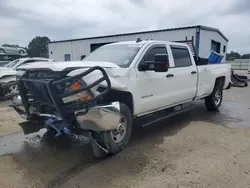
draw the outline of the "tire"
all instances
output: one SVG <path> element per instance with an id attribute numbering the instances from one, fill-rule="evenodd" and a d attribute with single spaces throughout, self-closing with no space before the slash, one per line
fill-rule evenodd
<path id="1" fill-rule="evenodd" d="M 0 86 L 0 101 L 6 100 L 5 99 L 5 92 L 4 88 L 2 88 L 1 84 Z"/>
<path id="2" fill-rule="evenodd" d="M 19 54 L 24 55 L 25 53 L 25 51 L 24 50 L 20 50 L 19 53 Z"/>
<path id="3" fill-rule="evenodd" d="M 7 88 L 1 88 L 0 90 L 0 100 L 8 100 L 13 99 L 13 95 L 10 94 L 14 94 L 18 93 L 18 89 L 17 85 L 12 85 L 14 86 L 11 86 Z M 0 86 L 1 87 L 1 84 Z"/>
<path id="4" fill-rule="evenodd" d="M 17 85 L 13 85 L 8 88 L 6 88 L 7 90 L 6 94 L 10 94 L 11 95 L 9 96 L 5 96 L 5 100 L 8 100 L 13 98 L 13 96 L 11 96 L 12 93 L 13 95 L 18 93 L 18 86 Z"/>
<path id="5" fill-rule="evenodd" d="M 215 86 L 214 90 L 213 91 L 210 96 L 206 97 L 205 100 L 205 104 L 208 110 L 211 111 L 216 111 L 221 105 L 221 104 L 223 97 L 223 92 L 222 87 L 218 86 Z"/>
<path id="6" fill-rule="evenodd" d="M 120 103 L 121 121 L 122 123 L 126 122 L 126 130 L 122 138 L 119 140 L 117 139 L 115 142 L 116 135 L 115 137 L 114 131 L 109 131 L 98 133 L 94 132 L 93 135 L 94 139 L 103 147 L 107 150 L 109 154 L 113 154 L 113 155 L 118 153 L 124 148 L 127 146 L 131 137 L 132 129 L 132 116 L 131 111 L 128 106 L 122 103 Z"/>

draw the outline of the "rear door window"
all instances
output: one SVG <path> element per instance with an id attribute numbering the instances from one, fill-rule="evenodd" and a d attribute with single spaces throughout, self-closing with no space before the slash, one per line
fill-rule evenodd
<path id="1" fill-rule="evenodd" d="M 188 50 L 186 47 L 178 46 L 171 46 L 171 49 L 173 56 L 175 67 L 182 67 L 191 66 L 192 64 L 191 58 Z"/>

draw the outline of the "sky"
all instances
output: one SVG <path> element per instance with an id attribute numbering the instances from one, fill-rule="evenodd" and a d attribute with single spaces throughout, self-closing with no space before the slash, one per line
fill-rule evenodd
<path id="1" fill-rule="evenodd" d="M 48 36 L 52 41 L 112 34 L 170 28 L 197 25 L 203 25 L 220 29 L 223 34 L 229 39 L 228 51 L 234 50 L 242 53 L 250 53 L 250 0 L 210 0 L 206 1 L 200 0 L 0 0 L 0 44 L 6 43 L 27 46 L 30 41 L 36 36 Z"/>

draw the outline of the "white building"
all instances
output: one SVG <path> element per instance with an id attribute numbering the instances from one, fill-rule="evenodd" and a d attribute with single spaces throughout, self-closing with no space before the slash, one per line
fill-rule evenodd
<path id="1" fill-rule="evenodd" d="M 136 40 L 139 38 L 142 40 L 151 40 L 178 41 L 182 42 L 187 41 L 192 41 L 194 45 L 196 53 L 199 57 L 203 59 L 207 59 L 211 51 L 211 50 L 215 51 L 220 54 L 225 56 L 227 48 L 228 40 L 225 36 L 219 29 L 198 25 L 197 26 L 183 27 L 177 28 L 148 31 L 129 33 L 120 34 L 103 36 L 83 38 L 67 40 L 57 41 L 52 42 L 48 44 L 49 53 L 49 57 L 58 61 L 75 61 L 80 60 L 94 50 L 99 47 L 106 44 L 115 42 Z"/>

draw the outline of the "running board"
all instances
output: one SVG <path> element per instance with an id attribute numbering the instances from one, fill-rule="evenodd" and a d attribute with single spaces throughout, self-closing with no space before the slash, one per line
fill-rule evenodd
<path id="1" fill-rule="evenodd" d="M 162 116 L 151 121 L 149 121 L 141 125 L 142 127 L 146 127 L 156 123 L 164 120 L 176 115 L 180 114 L 189 110 L 195 107 L 195 105 L 190 105 L 186 106 L 185 104 L 183 105 L 179 105 L 166 110 L 165 110 L 166 115 Z"/>

